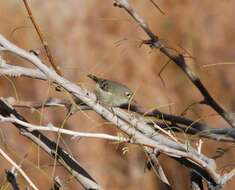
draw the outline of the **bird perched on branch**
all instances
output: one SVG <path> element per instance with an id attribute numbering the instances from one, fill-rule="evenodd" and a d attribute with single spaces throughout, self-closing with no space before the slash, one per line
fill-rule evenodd
<path id="1" fill-rule="evenodd" d="M 90 78 L 96 83 L 96 88 L 95 93 L 97 97 L 98 102 L 103 105 L 105 106 L 112 107 L 120 107 L 123 105 L 129 105 L 133 97 L 133 92 L 126 86 L 122 84 L 115 81 L 110 80 L 97 77 L 97 76 L 90 74 L 88 75 L 86 75 Z"/>

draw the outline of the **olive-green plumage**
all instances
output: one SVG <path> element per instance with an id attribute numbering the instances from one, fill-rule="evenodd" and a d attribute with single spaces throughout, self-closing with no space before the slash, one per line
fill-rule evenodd
<path id="1" fill-rule="evenodd" d="M 115 81 L 99 78 L 94 75 L 90 74 L 87 76 L 92 79 L 95 83 L 96 81 L 96 88 L 95 93 L 99 102 L 100 103 L 106 106 L 113 107 L 119 107 L 122 105 L 129 104 L 131 99 L 132 99 L 133 93 L 128 87 L 122 84 Z"/>

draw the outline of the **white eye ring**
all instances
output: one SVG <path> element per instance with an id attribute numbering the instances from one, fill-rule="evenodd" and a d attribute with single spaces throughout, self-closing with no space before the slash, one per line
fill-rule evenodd
<path id="1" fill-rule="evenodd" d="M 131 98 L 132 94 L 133 93 L 127 92 L 125 92 L 125 96 L 129 98 Z"/>

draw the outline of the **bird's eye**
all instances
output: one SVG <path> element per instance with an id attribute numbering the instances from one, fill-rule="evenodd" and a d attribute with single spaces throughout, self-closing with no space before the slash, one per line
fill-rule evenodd
<path id="1" fill-rule="evenodd" d="M 131 98 L 132 94 L 133 93 L 127 92 L 125 92 L 125 96 L 129 98 Z"/>
<path id="2" fill-rule="evenodd" d="M 100 83 L 100 88 L 103 90 L 107 90 L 108 89 L 108 85 L 106 81 L 102 81 L 101 85 Z"/>

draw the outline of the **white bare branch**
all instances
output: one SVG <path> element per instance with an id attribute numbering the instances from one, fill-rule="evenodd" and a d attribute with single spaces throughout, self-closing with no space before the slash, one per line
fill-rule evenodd
<path id="1" fill-rule="evenodd" d="M 73 138 L 79 137 L 96 138 L 103 139 L 120 142 L 120 143 L 129 141 L 128 139 L 122 136 L 115 136 L 101 133 L 97 133 L 79 132 L 75 131 L 61 128 L 55 126 L 51 124 L 46 125 L 48 126 L 37 125 L 31 124 L 27 122 L 25 122 L 16 118 L 15 116 L 11 115 L 11 117 L 4 117 L 0 115 L 0 122 L 9 123 L 16 123 L 23 126 L 28 128 L 29 131 L 37 130 L 41 131 L 45 131 L 54 132 L 60 133 L 68 135 L 73 136 Z"/>
<path id="2" fill-rule="evenodd" d="M 13 167 L 14 165 L 14 168 L 18 170 L 25 179 L 34 190 L 39 190 L 34 184 L 24 171 L 20 168 L 21 167 L 17 165 L 4 151 L 0 148 L 0 153 Z"/>
<path id="3" fill-rule="evenodd" d="M 27 77 L 35 79 L 46 80 L 47 78 L 40 70 L 36 69 L 27 68 L 19 66 L 11 65 L 12 64 L 7 64 L 5 60 L 3 60 L 0 56 L 0 74 L 5 75 L 7 75 L 11 77 Z"/>

